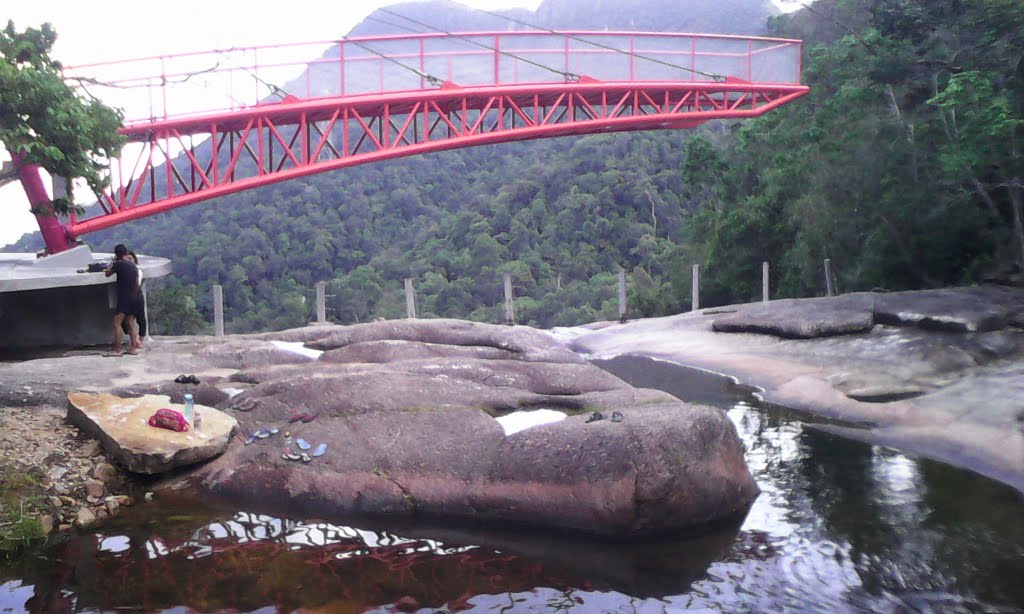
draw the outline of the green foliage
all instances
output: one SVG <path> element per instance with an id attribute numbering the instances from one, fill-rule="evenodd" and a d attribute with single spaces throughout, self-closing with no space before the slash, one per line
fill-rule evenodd
<path id="1" fill-rule="evenodd" d="M 44 537 L 41 525 L 36 515 L 39 505 L 40 493 L 43 489 L 38 485 L 41 478 L 38 472 L 28 471 L 10 466 L 0 467 L 0 560 L 10 560 Z"/>
<path id="2" fill-rule="evenodd" d="M 913 1 L 819 0 L 805 10 L 770 20 L 774 34 L 804 38 L 804 77 L 812 94 L 753 121 L 708 124 L 693 132 L 628 133 L 503 144 L 408 158 L 312 176 L 150 218 L 90 237 L 94 244 L 125 242 L 142 251 L 172 258 L 178 263 L 170 297 L 154 298 L 154 310 L 166 310 L 172 333 L 193 331 L 211 320 L 210 285 L 224 285 L 228 327 L 231 333 L 299 325 L 313 319 L 313 283 L 328 282 L 328 318 L 343 324 L 405 315 L 402 279 L 415 280 L 418 315 L 504 322 L 502 273 L 513 274 L 518 322 L 548 327 L 617 318 L 616 270 L 629 270 L 630 317 L 660 315 L 689 309 L 691 265 L 701 264 L 703 306 L 759 299 L 762 261 L 771 263 L 773 297 L 824 295 L 823 259 L 832 259 L 841 291 L 918 288 L 1007 278 L 1024 263 L 1024 69 L 1024 4 L 1016 0 L 919 0 Z"/>
<path id="3" fill-rule="evenodd" d="M 122 125 L 122 114 L 95 99 L 84 96 L 65 82 L 61 75 L 61 65 L 49 56 L 57 35 L 50 24 L 45 23 L 39 29 L 31 28 L 19 33 L 11 20 L 0 32 L 0 145 L 13 152 L 20 152 L 28 162 L 37 164 L 55 176 L 84 179 L 97 195 L 107 183 L 105 160 L 117 156 L 125 139 L 116 132 Z M 67 213 L 73 205 L 59 198 L 54 204 L 57 213 Z"/>

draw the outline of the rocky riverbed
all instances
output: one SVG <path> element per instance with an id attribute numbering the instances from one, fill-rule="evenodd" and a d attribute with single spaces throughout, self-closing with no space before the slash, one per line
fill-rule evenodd
<path id="1" fill-rule="evenodd" d="M 636 354 L 726 374 L 761 389 L 761 395 L 769 402 L 847 423 L 816 426 L 849 437 L 897 448 L 963 467 L 1009 484 L 1024 494 L 1024 289 L 993 285 L 925 291 L 889 293 L 859 293 L 830 298 L 789 300 L 707 309 L 675 316 L 589 326 L 570 345 L 580 353 L 598 355 Z"/>

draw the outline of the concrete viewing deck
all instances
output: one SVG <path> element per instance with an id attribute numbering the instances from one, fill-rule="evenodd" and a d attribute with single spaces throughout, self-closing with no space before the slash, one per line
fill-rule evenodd
<path id="1" fill-rule="evenodd" d="M 96 345 L 109 342 L 111 335 L 111 318 L 115 304 L 114 277 L 106 277 L 103 272 L 83 273 L 91 263 L 109 263 L 113 256 L 108 253 L 94 254 L 86 244 L 64 252 L 39 258 L 30 253 L 0 254 L 0 347 L 10 349 L 66 345 Z M 164 277 L 171 272 L 171 260 L 163 258 L 139 255 L 140 265 L 145 279 Z"/>

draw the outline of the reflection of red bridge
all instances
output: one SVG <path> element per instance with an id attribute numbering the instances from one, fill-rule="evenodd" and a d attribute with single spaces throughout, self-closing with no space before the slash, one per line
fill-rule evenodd
<path id="1" fill-rule="evenodd" d="M 792 40 L 710 35 L 588 32 L 489 32 L 473 34 L 386 36 L 316 44 L 316 50 L 328 49 L 319 60 L 307 60 L 315 52 L 307 45 L 251 48 L 78 67 L 69 74 L 86 74 L 115 87 L 97 93 L 112 103 L 131 108 L 130 97 L 144 93 L 150 109 L 147 120 L 130 120 L 123 132 L 131 142 L 112 168 L 112 187 L 100 202 L 102 213 L 88 219 L 71 219 L 70 232 L 76 236 L 215 197 L 312 174 L 380 160 L 470 146 L 547 137 L 623 131 L 692 128 L 710 119 L 755 117 L 808 93 L 800 81 L 801 42 Z M 211 93 L 226 99 L 212 103 Z"/>

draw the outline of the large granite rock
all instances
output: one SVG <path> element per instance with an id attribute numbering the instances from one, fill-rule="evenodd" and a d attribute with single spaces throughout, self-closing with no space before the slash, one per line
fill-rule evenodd
<path id="1" fill-rule="evenodd" d="M 147 474 L 160 473 L 213 458 L 225 450 L 237 426 L 235 419 L 213 408 L 199 406 L 202 416 L 201 428 L 180 432 L 149 426 L 148 420 L 159 408 L 171 406 L 170 399 L 165 396 L 148 395 L 127 399 L 105 393 L 90 393 L 76 392 L 68 395 L 68 421 L 85 433 L 99 440 L 113 459 L 132 472 Z"/>
<path id="2" fill-rule="evenodd" d="M 418 516 L 500 524 L 546 526 L 619 538 L 693 530 L 742 518 L 758 491 L 744 463 L 743 449 L 731 422 L 718 409 L 684 404 L 666 393 L 633 388 L 564 349 L 549 336 L 533 329 L 436 320 L 378 323 L 325 330 L 321 336 L 302 333 L 305 344 L 327 350 L 316 364 L 273 366 L 262 362 L 231 377 L 252 385 L 221 406 L 238 418 L 245 434 L 276 427 L 279 434 L 235 447 L 194 476 L 193 482 L 202 492 L 259 505 L 289 508 L 322 515 L 355 514 Z M 496 418 L 517 410 L 557 409 L 570 414 L 565 420 L 506 435 Z M 294 443 L 301 438 L 313 446 L 326 443 L 328 453 L 307 463 L 282 458 L 282 451 L 301 452 Z M 291 417 L 304 412 L 316 416 L 314 421 L 289 423 Z M 622 421 L 612 422 L 612 412 L 621 412 Z M 606 418 L 592 421 L 593 412 L 601 412 Z"/>

